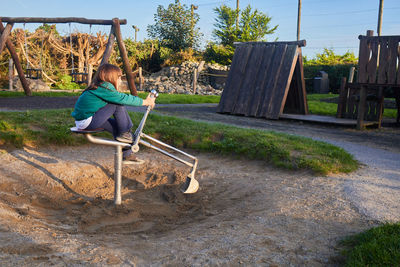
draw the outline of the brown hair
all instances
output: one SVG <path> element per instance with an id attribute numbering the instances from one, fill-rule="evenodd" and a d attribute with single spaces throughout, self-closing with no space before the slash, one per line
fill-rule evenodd
<path id="1" fill-rule="evenodd" d="M 118 83 L 118 79 L 122 74 L 122 72 L 120 68 L 114 65 L 106 63 L 100 66 L 97 71 L 94 79 L 92 82 L 85 91 L 88 90 L 93 90 L 98 88 L 102 82 L 109 82 L 114 85 L 114 86 L 117 90 Z"/>

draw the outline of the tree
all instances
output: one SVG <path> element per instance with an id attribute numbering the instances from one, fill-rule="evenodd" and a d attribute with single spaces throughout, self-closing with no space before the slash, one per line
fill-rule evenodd
<path id="1" fill-rule="evenodd" d="M 213 33 L 218 40 L 220 44 L 232 46 L 234 42 L 263 41 L 265 36 L 266 35 L 274 33 L 278 26 L 278 24 L 270 29 L 269 25 L 271 18 L 256 9 L 253 12 L 250 4 L 241 12 L 237 15 L 238 10 L 223 5 L 214 9 L 217 14 L 216 22 L 214 25 L 216 28 Z M 240 20 L 239 27 L 236 27 L 236 16 L 240 15 Z"/>
<path id="2" fill-rule="evenodd" d="M 199 15 L 195 13 L 192 14 L 191 9 L 185 5 L 181 5 L 180 0 L 175 0 L 175 4 L 170 4 L 166 10 L 162 5 L 158 5 L 157 12 L 154 16 L 155 24 L 148 26 L 147 30 L 150 37 L 151 38 L 159 40 L 161 44 L 171 49 L 176 52 L 188 48 L 197 46 L 200 38 L 199 28 L 196 28 L 196 25 L 199 20 Z"/>
<path id="3" fill-rule="evenodd" d="M 353 52 L 351 52 L 347 51 L 345 54 L 341 55 L 335 54 L 333 49 L 324 48 L 322 53 L 320 54 L 317 53 L 315 59 L 307 60 L 309 59 L 305 58 L 304 63 L 305 64 L 314 65 L 312 64 L 321 65 L 328 65 L 347 64 L 351 64 L 356 65 L 358 61 Z"/>

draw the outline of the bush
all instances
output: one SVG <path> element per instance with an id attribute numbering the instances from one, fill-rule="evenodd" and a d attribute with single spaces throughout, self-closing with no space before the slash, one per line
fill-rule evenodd
<path id="1" fill-rule="evenodd" d="M 196 58 L 195 52 L 193 49 L 189 48 L 188 49 L 182 50 L 178 52 L 172 53 L 168 56 L 168 57 L 164 62 L 163 66 L 179 65 L 180 64 L 186 61 L 197 61 Z"/>
<path id="2" fill-rule="evenodd" d="M 342 76 L 348 78 L 349 72 L 351 67 L 357 67 L 353 64 L 348 64 L 326 65 L 314 64 L 310 65 L 304 64 L 304 75 L 306 83 L 307 93 L 314 93 L 313 84 L 313 78 L 319 75 L 319 71 L 325 71 L 328 75 L 330 92 L 335 93 L 339 92 Z"/>
<path id="3" fill-rule="evenodd" d="M 317 54 L 315 59 L 308 60 L 307 57 L 304 57 L 304 75 L 306 79 L 306 84 L 307 92 L 313 92 L 313 78 L 319 75 L 319 71 L 324 71 L 328 73 L 329 83 L 330 92 L 334 93 L 338 93 L 340 86 L 342 77 L 348 77 L 349 72 L 350 68 L 357 65 L 357 59 L 353 52 L 347 52 L 343 55 L 339 55 L 334 53 L 333 49 L 324 48 L 322 54 Z"/>
<path id="4" fill-rule="evenodd" d="M 85 85 L 82 85 L 82 86 L 76 83 L 72 82 L 72 77 L 69 75 L 65 75 L 65 74 L 63 75 L 59 75 L 59 83 L 58 81 L 55 85 L 55 88 L 67 90 L 80 89 L 85 88 Z"/>
<path id="5" fill-rule="evenodd" d="M 234 54 L 235 48 L 230 46 L 217 45 L 217 44 L 210 42 L 207 46 L 203 56 L 204 60 L 209 63 L 217 63 L 223 65 L 229 65 L 232 63 L 232 59 Z"/>

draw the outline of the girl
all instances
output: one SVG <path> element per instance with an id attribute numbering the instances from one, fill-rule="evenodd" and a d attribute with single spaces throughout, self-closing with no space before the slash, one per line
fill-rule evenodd
<path id="1" fill-rule="evenodd" d="M 98 74 L 89 86 L 81 95 L 76 102 L 74 110 L 71 115 L 75 118 L 76 127 L 80 129 L 91 130 L 102 128 L 111 133 L 117 141 L 129 143 L 133 142 L 131 130 L 133 124 L 128 114 L 124 105 L 137 106 L 149 106 L 154 109 L 155 103 L 155 98 L 150 97 L 150 93 L 145 100 L 129 94 L 125 94 L 117 91 L 119 82 L 121 78 L 122 74 L 121 70 L 116 66 L 111 64 L 105 64 L 100 66 L 97 72 Z M 130 149 L 123 149 L 123 160 L 128 161 L 138 161 Z"/>

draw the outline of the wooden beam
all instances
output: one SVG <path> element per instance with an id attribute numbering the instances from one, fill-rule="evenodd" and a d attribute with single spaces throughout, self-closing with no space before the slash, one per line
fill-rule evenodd
<path id="1" fill-rule="evenodd" d="M 306 40 L 301 40 L 297 41 L 290 41 L 284 42 L 286 41 L 278 42 L 234 42 L 235 47 L 236 46 L 240 45 L 257 44 L 274 45 L 278 44 L 295 45 L 299 45 L 297 46 L 302 47 L 306 46 Z"/>
<path id="2" fill-rule="evenodd" d="M 113 21 L 111 20 L 95 19 L 89 19 L 77 17 L 52 18 L 36 17 L 0 17 L 0 18 L 3 22 L 14 23 L 78 23 L 82 24 L 101 25 L 113 25 Z M 118 21 L 120 25 L 124 25 L 128 23 L 126 19 L 122 19 Z"/>
<path id="3" fill-rule="evenodd" d="M 121 57 L 123 62 L 123 66 L 125 71 L 128 84 L 131 94 L 137 96 L 137 92 L 134 80 L 134 76 L 131 69 L 128 58 L 125 46 L 122 38 L 119 21 L 118 18 L 114 18 L 113 21 L 114 31 L 118 45 Z"/>
<path id="4" fill-rule="evenodd" d="M 10 53 L 16 67 L 20 80 L 26 95 L 29 96 L 31 96 L 31 91 L 29 87 L 29 85 L 25 77 L 24 72 L 21 65 L 14 47 L 12 43 L 8 38 L 6 41 L 6 45 Z M 1 35 L 3 33 L 5 29 L 2 23 L 2 22 L 0 18 L 0 31 Z"/>
<path id="5" fill-rule="evenodd" d="M 360 130 L 364 129 L 365 128 L 364 121 L 364 117 L 366 109 L 366 88 L 365 86 L 361 86 L 360 91 L 360 99 L 358 107 L 357 122 L 357 129 Z"/>
<path id="6" fill-rule="evenodd" d="M 0 37 L 0 54 L 1 54 L 5 46 L 9 36 L 11 32 L 12 26 L 13 28 L 13 23 L 8 23 L 5 28 L 5 29 L 2 33 Z"/>
<path id="7" fill-rule="evenodd" d="M 102 60 L 100 64 L 101 65 L 108 63 L 110 57 L 113 50 L 113 46 L 115 41 L 114 26 L 112 26 L 110 32 L 108 39 L 108 40 L 105 51 L 104 52 Z"/>
<path id="8" fill-rule="evenodd" d="M 108 39 L 108 41 L 101 61 L 100 66 L 105 64 L 108 63 L 110 57 L 113 50 L 113 46 L 115 41 L 114 28 L 114 26 L 112 26 L 110 32 Z M 95 81 L 98 75 L 98 74 L 97 70 L 94 76 L 93 75 L 92 81 Z M 88 86 L 90 85 L 89 83 Z"/>
<path id="9" fill-rule="evenodd" d="M 348 96 L 348 87 L 346 87 L 347 80 L 346 77 L 342 77 L 340 89 L 338 104 L 336 117 L 339 118 L 343 118 L 345 113 L 346 113 L 347 100 Z"/>

